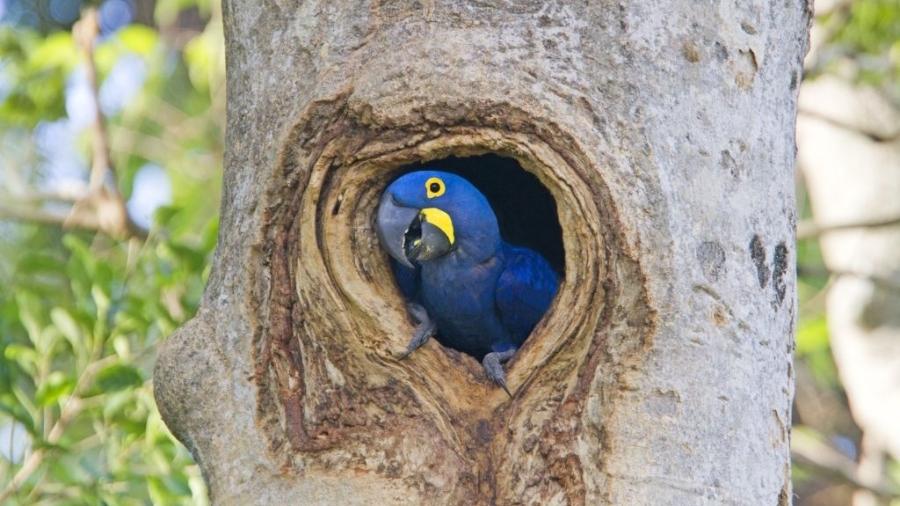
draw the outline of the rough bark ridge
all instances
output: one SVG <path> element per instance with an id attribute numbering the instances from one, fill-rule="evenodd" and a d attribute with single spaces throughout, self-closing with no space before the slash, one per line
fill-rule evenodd
<path id="1" fill-rule="evenodd" d="M 156 395 L 164 419 L 200 462 L 216 502 L 234 504 L 328 503 L 332 504 L 789 504 L 788 454 L 793 316 L 793 175 L 795 98 L 809 12 L 805 3 L 723 2 L 715 7 L 677 1 L 659 12 L 651 2 L 573 4 L 537 1 L 471 2 L 230 1 L 224 2 L 228 58 L 228 147 L 219 248 L 202 310 L 162 348 L 156 372 Z M 394 359 L 413 331 L 372 231 L 375 204 L 386 182 L 407 162 L 490 152 L 515 158 L 550 190 L 556 201 L 565 244 L 566 278 L 552 309 L 508 368 L 513 400 L 487 383 L 474 359 L 430 343 L 405 362 Z"/>

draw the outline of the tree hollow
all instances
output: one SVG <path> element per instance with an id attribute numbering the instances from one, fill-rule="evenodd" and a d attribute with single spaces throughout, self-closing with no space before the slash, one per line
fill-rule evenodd
<path id="1" fill-rule="evenodd" d="M 271 437 L 271 448 L 296 466 L 327 465 L 320 452 L 372 452 L 379 428 L 396 435 L 396 424 L 419 426 L 406 434 L 441 434 L 435 464 L 448 452 L 464 477 L 476 472 L 466 494 L 495 480 L 497 451 L 533 432 L 547 431 L 552 418 L 514 430 L 500 430 L 511 415 L 529 417 L 534 404 L 582 405 L 592 381 L 616 382 L 616 375 L 644 349 L 652 316 L 637 263 L 622 250 L 614 204 L 597 169 L 564 135 L 541 136 L 541 121 L 514 115 L 485 124 L 452 122 L 446 124 L 374 125 L 355 117 L 338 101 L 315 104 L 285 141 L 280 164 L 284 179 L 269 189 L 263 246 L 268 256 L 261 274 L 260 304 L 268 316 L 256 340 L 256 380 L 260 390 L 258 414 Z M 512 159 L 550 192 L 564 248 L 555 263 L 564 273 L 559 293 L 545 317 L 507 367 L 508 382 L 515 396 L 510 399 L 486 379 L 476 359 L 431 342 L 405 361 L 395 359 L 414 331 L 374 230 L 374 212 L 385 185 L 410 167 L 435 163 L 450 157 L 502 157 Z M 561 439 L 546 448 L 567 463 L 556 471 L 578 482 L 582 473 L 565 447 L 575 442 Z M 387 437 L 383 451 L 397 451 L 397 442 Z M 400 444 L 415 446 L 414 436 Z"/>

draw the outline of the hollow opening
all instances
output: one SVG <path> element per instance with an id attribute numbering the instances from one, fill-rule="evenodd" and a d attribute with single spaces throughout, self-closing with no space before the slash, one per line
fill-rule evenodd
<path id="1" fill-rule="evenodd" d="M 495 154 L 486 154 L 477 156 L 459 157 L 452 156 L 440 159 L 403 166 L 399 175 L 419 170 L 434 169 L 456 174 L 468 180 L 486 196 L 497 217 L 502 239 L 511 245 L 526 247 L 539 252 L 551 265 L 561 280 L 565 271 L 564 251 L 561 227 L 558 218 L 556 204 L 549 190 L 531 173 L 523 169 L 516 159 Z"/>
<path id="2" fill-rule="evenodd" d="M 561 282 L 565 273 L 565 259 L 562 230 L 559 222 L 555 200 L 549 190 L 531 173 L 523 169 L 516 159 L 495 154 L 460 157 L 452 156 L 441 159 L 409 164 L 401 167 L 397 177 L 410 172 L 429 169 L 445 171 L 465 178 L 484 194 L 497 218 L 502 239 L 513 246 L 526 247 L 539 253 L 547 260 Z M 484 354 L 463 344 L 450 342 L 438 327 L 437 339 L 444 345 L 471 355 L 480 360 Z M 397 279 L 399 284 L 410 283 L 409 279 Z M 397 271 L 396 275 L 401 276 L 402 271 Z"/>

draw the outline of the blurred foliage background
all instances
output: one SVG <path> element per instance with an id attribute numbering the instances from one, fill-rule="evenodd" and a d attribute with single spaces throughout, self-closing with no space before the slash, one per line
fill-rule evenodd
<path id="1" fill-rule="evenodd" d="M 222 165 L 224 116 L 224 61 L 220 6 L 213 0 L 100 1 L 58 0 L 0 0 L 0 288 L 0 504 L 207 504 L 207 494 L 198 467 L 162 424 L 153 400 L 151 378 L 157 344 L 194 313 L 200 301 L 216 237 Z M 87 9 L 96 9 L 96 33 L 86 26 L 72 29 Z M 117 199 L 129 214 L 126 227 L 115 221 Z M 111 222 L 87 218 L 91 215 L 111 215 Z M 107 157 L 109 171 L 95 163 Z"/>
<path id="2" fill-rule="evenodd" d="M 207 504 L 207 494 L 197 466 L 162 424 L 153 400 L 151 379 L 156 345 L 195 312 L 200 300 L 216 238 L 223 151 L 224 103 L 224 59 L 219 0 L 0 0 L 0 447 L 0 504 Z M 821 230 L 800 234 L 797 246 L 799 303 L 796 361 L 794 504 L 841 505 L 860 500 L 859 491 L 876 490 L 873 504 L 899 504 L 900 465 L 886 454 L 877 480 L 859 477 L 863 431 L 854 419 L 831 346 L 826 297 L 836 273 L 822 257 Z M 892 108 L 900 107 L 900 0 L 818 1 L 813 54 L 808 60 L 803 86 L 828 76 L 876 90 Z M 801 226 L 817 222 L 804 177 L 797 175 Z"/>

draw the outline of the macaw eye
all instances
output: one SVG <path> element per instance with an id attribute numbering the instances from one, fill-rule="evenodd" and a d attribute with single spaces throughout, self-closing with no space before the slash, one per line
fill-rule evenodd
<path id="1" fill-rule="evenodd" d="M 436 177 L 432 177 L 427 180 L 425 184 L 426 188 L 426 194 L 429 199 L 438 197 L 444 194 L 446 189 L 444 183 L 441 179 Z"/>

